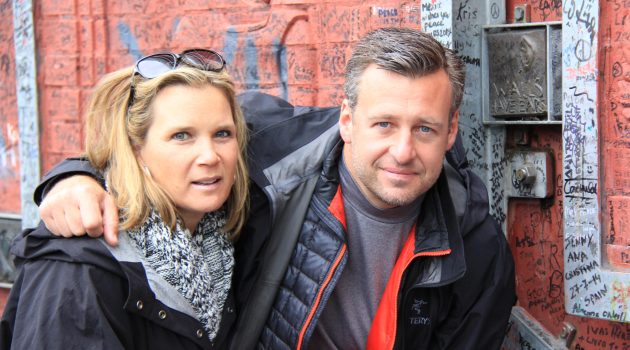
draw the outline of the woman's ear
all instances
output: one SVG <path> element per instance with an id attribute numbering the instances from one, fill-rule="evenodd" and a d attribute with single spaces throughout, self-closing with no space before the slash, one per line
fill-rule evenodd
<path id="1" fill-rule="evenodd" d="M 134 146 L 134 155 L 138 163 L 143 170 L 143 171 L 150 179 L 151 175 L 150 170 L 144 161 L 142 157 L 142 148 L 139 146 Z"/>
<path id="2" fill-rule="evenodd" d="M 139 165 L 143 166 L 145 165 L 143 160 L 141 152 L 142 150 L 141 146 L 137 145 L 136 146 L 132 146 L 133 148 L 133 153 Z"/>

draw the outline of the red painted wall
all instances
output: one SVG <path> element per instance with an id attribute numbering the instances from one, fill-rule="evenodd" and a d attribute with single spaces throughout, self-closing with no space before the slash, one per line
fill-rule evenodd
<path id="1" fill-rule="evenodd" d="M 19 142 L 18 121 L 16 100 L 15 61 L 15 54 L 13 34 L 13 14 L 11 1 L 1 1 L 0 6 L 0 51 L 0 213 L 9 213 L 16 214 L 20 212 L 20 180 L 19 157 Z"/>
<path id="2" fill-rule="evenodd" d="M 0 213 L 18 214 L 20 210 L 20 180 L 19 157 L 19 140 L 17 107 L 16 103 L 15 54 L 13 32 L 13 18 L 12 1 L 0 1 L 0 51 Z M 0 314 L 3 310 L 10 289 L 0 288 Z"/>
<path id="3" fill-rule="evenodd" d="M 562 154 L 562 144 L 561 125 L 549 127 L 531 127 L 531 147 L 535 149 L 548 150 L 553 153 L 556 177 L 552 202 L 546 202 L 536 199 L 509 199 L 507 221 L 508 237 L 516 263 L 517 288 L 518 304 L 525 309 L 553 335 L 560 336 L 564 323 L 572 324 L 577 330 L 576 337 L 570 349 L 630 349 L 630 325 L 588 318 L 577 317 L 567 314 L 564 307 L 564 288 L 563 279 L 564 265 L 563 248 L 564 242 L 562 213 L 563 209 Z"/>
<path id="4" fill-rule="evenodd" d="M 611 264 L 619 269 L 630 269 L 630 173 L 628 168 L 630 163 L 630 44 L 630 2 L 621 0 L 607 1 L 600 18 L 606 25 L 600 27 L 600 49 L 599 53 L 601 76 L 604 82 L 599 88 L 600 101 L 601 145 L 607 151 L 601 153 L 602 165 L 601 177 L 603 181 L 602 212 L 605 234 L 605 250 Z"/>
<path id="5" fill-rule="evenodd" d="M 554 154 L 556 182 L 552 201 L 510 199 L 508 206 L 508 238 L 516 260 L 517 290 L 519 305 L 523 307 L 554 335 L 560 335 L 564 323 L 572 324 L 577 330 L 576 337 L 570 349 L 630 349 L 630 325 L 568 315 L 564 308 L 564 294 L 563 273 L 564 269 L 563 240 L 562 131 L 560 126 L 540 126 L 531 129 L 532 147 L 549 150 Z M 610 262 L 615 268 L 627 268 L 630 258 L 627 246 L 630 241 L 630 179 L 628 168 L 630 157 L 630 73 L 630 1 L 623 0 L 600 1 L 599 55 L 600 65 L 599 103 L 601 147 L 607 152 L 601 152 L 600 175 L 600 192 L 602 203 L 602 221 L 603 239 Z M 562 20 L 562 0 L 533 0 L 528 2 L 507 0 L 507 11 L 509 22 L 514 18 L 514 5 L 529 4 L 533 22 Z M 509 135 L 515 130 L 507 130 Z"/>
<path id="6" fill-rule="evenodd" d="M 211 47 L 223 52 L 229 64 L 229 70 L 242 89 L 254 88 L 285 97 L 295 104 L 312 105 L 337 105 L 341 100 L 342 73 L 351 44 L 366 32 L 376 27 L 394 24 L 419 26 L 419 3 L 410 6 L 404 1 L 377 1 L 378 6 L 365 5 L 363 1 L 286 0 L 282 1 L 238 1 L 234 0 L 202 1 L 113 1 L 95 0 L 77 2 L 73 0 L 47 0 L 36 3 L 36 24 L 39 65 L 40 110 L 42 129 L 41 145 L 43 172 L 65 157 L 79 153 L 82 147 L 81 112 L 90 89 L 104 73 L 132 64 L 138 56 L 159 51 L 178 51 L 192 47 Z"/>

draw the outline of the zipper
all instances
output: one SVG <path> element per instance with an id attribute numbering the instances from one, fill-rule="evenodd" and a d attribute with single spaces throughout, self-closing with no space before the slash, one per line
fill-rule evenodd
<path id="1" fill-rule="evenodd" d="M 403 327 L 402 321 L 399 317 L 399 308 L 403 299 L 403 292 L 406 296 L 410 290 L 401 291 L 402 285 L 403 287 L 408 277 L 408 269 L 411 264 L 417 259 L 421 257 L 434 257 L 447 255 L 451 253 L 451 249 L 446 249 L 448 250 L 429 252 L 423 252 L 415 254 L 407 263 L 405 266 L 403 275 L 400 282 L 397 297 L 394 313 L 396 322 L 396 333 L 392 349 L 404 349 L 404 335 L 405 327 Z"/>
<path id="2" fill-rule="evenodd" d="M 342 259 L 345 255 L 347 248 L 347 244 L 343 244 L 342 248 L 335 259 L 331 268 L 316 296 L 315 302 L 308 315 L 304 325 L 301 330 L 298 338 L 296 350 L 300 350 L 302 348 L 304 336 L 307 330 L 310 326 L 314 315 L 316 311 L 320 306 L 321 298 L 324 292 L 328 286 L 340 263 Z"/>
<path id="3" fill-rule="evenodd" d="M 404 342 L 401 340 L 404 339 L 404 333 L 405 329 L 402 324 L 402 320 L 398 316 L 399 305 L 401 304 L 401 300 L 405 298 L 402 297 L 402 293 L 398 293 L 397 300 L 395 315 L 396 318 L 397 330 L 393 347 L 393 349 L 404 349 Z M 408 276 L 408 271 L 405 267 L 405 271 L 401 280 L 401 288 L 405 283 Z M 406 295 L 408 291 L 404 291 L 405 295 Z M 401 345 L 402 342 L 402 347 Z"/>

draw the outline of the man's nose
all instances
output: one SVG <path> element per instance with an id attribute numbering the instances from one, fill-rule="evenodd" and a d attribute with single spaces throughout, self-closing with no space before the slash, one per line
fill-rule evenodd
<path id="1" fill-rule="evenodd" d="M 413 160 L 416 156 L 415 147 L 413 137 L 410 132 L 402 132 L 395 138 L 393 143 L 390 148 L 390 152 L 395 159 L 398 163 L 403 164 L 407 163 Z"/>

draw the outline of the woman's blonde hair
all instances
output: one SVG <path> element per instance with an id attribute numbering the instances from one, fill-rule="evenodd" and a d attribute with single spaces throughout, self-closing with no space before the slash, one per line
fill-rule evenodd
<path id="1" fill-rule="evenodd" d="M 248 196 L 248 175 L 245 158 L 247 133 L 245 121 L 236 99 L 234 83 L 224 69 L 220 72 L 205 71 L 191 67 L 182 66 L 151 79 L 145 79 L 139 76 L 134 77 L 135 96 L 132 105 L 128 108 L 133 68 L 125 68 L 106 75 L 96 87 L 88 106 L 86 120 L 86 156 L 96 169 L 105 173 L 108 190 L 113 194 L 121 216 L 121 229 L 128 229 L 144 223 L 152 207 L 156 209 L 166 224 L 174 229 L 178 216 L 176 208 L 171 198 L 150 176 L 145 176 L 141 166 L 137 161 L 134 151 L 138 146 L 142 146 L 152 121 L 152 103 L 159 92 L 168 86 L 179 85 L 199 88 L 209 85 L 216 87 L 223 92 L 230 105 L 235 125 L 239 151 L 234 184 L 224 206 L 227 214 L 226 224 L 223 229 L 230 234 L 232 239 L 236 238 L 245 222 Z"/>

